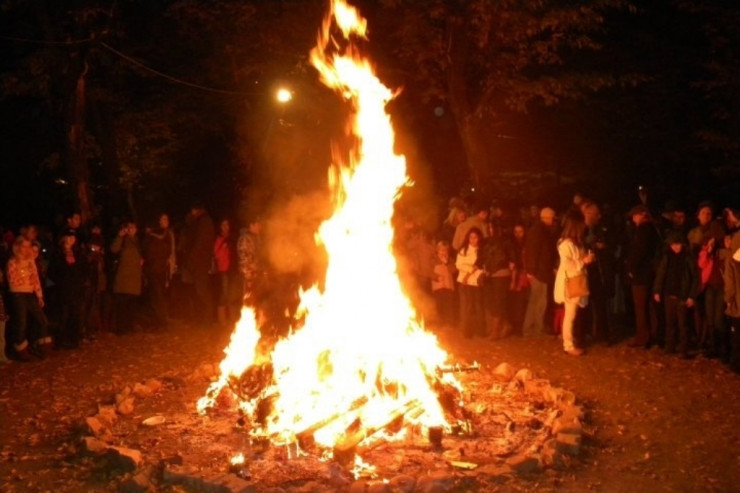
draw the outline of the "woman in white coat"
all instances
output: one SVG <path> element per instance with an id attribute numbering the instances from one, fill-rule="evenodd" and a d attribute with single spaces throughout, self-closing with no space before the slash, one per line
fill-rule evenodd
<path id="1" fill-rule="evenodd" d="M 467 338 L 484 335 L 485 325 L 482 283 L 484 274 L 479 253 L 483 236 L 482 231 L 476 227 L 472 227 L 467 233 L 456 259 L 456 267 L 459 273 L 457 280 L 460 297 L 460 324 L 463 334 Z"/>
<path id="2" fill-rule="evenodd" d="M 566 279 L 585 276 L 585 266 L 594 261 L 594 254 L 586 251 L 583 244 L 586 228 L 583 215 L 580 211 L 571 211 L 566 216 L 558 246 L 558 250 L 560 261 L 556 276 L 554 287 L 554 302 L 564 304 L 565 309 L 562 330 L 562 335 L 564 351 L 570 355 L 579 356 L 584 353 L 583 349 L 575 347 L 573 333 L 573 328 L 578 308 L 588 306 L 588 296 L 568 297 L 566 290 Z"/>

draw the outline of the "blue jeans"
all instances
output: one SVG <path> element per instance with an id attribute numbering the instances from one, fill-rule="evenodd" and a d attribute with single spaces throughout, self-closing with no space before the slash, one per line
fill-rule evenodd
<path id="1" fill-rule="evenodd" d="M 531 278 L 531 284 L 530 295 L 525 314 L 524 323 L 522 329 L 523 335 L 527 336 L 536 335 L 542 335 L 545 330 L 544 318 L 547 307 L 547 283 L 539 281 L 535 278 Z"/>

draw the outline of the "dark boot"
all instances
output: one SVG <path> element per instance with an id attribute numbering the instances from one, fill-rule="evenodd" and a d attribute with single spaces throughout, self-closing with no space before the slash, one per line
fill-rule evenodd
<path id="1" fill-rule="evenodd" d="M 28 344 L 21 350 L 15 349 L 14 354 L 16 360 L 22 362 L 29 362 L 35 360 L 29 351 Z"/>
<path id="2" fill-rule="evenodd" d="M 29 353 L 39 359 L 45 359 L 47 356 L 43 344 L 34 343 L 34 344 L 29 347 L 28 349 Z"/>

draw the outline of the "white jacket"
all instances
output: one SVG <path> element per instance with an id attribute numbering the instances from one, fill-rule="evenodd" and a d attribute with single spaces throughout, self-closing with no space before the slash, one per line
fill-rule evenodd
<path id="1" fill-rule="evenodd" d="M 560 263 L 557 272 L 554 285 L 554 301 L 557 303 L 573 303 L 577 302 L 579 306 L 584 307 L 588 304 L 588 296 L 572 299 L 566 297 L 566 277 L 571 278 L 580 275 L 586 275 L 584 259 L 586 255 L 586 251 L 581 247 L 576 246 L 570 239 L 566 239 L 559 242 L 557 247 L 560 259 Z"/>
<path id="2" fill-rule="evenodd" d="M 466 251 L 461 250 L 457 255 L 456 260 L 456 267 L 459 271 L 457 279 L 457 282 L 462 284 L 474 286 L 479 286 L 479 280 L 483 272 L 483 270 L 475 266 L 477 260 L 479 247 L 468 246 Z"/>

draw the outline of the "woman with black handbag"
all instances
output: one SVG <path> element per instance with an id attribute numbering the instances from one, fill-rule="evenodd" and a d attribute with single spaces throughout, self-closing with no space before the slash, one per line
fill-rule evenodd
<path id="1" fill-rule="evenodd" d="M 585 353 L 583 349 L 575 347 L 573 333 L 573 328 L 578 308 L 587 306 L 589 292 L 585 266 L 594 261 L 594 252 L 587 252 L 583 244 L 586 227 L 583 215 L 580 211 L 574 210 L 567 213 L 558 245 L 558 250 L 560 261 L 554 285 L 554 299 L 556 303 L 564 304 L 564 314 L 562 330 L 563 348 L 566 353 L 573 356 L 579 356 Z"/>

